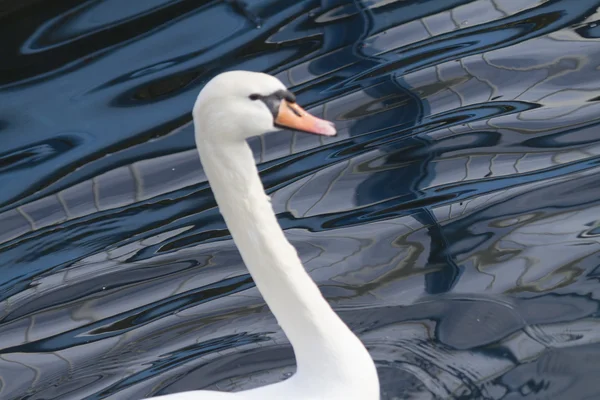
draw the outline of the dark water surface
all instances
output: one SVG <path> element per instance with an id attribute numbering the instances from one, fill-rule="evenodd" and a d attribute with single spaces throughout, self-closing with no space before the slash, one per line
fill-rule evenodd
<path id="1" fill-rule="evenodd" d="M 190 111 L 199 90 L 210 77 L 229 69 L 260 70 L 278 76 L 310 111 L 336 121 L 341 134 L 327 140 L 288 131 L 251 142 L 281 223 L 326 297 L 368 346 L 379 367 L 383 399 L 600 399 L 600 176 L 600 34 L 598 0 L 486 0 L 254 1 L 246 8 L 233 1 L 165 0 L 19 0 L 0 2 L 0 399 L 133 399 L 200 388 L 240 390 L 284 379 L 295 369 L 291 348 L 256 290 L 217 211 L 195 150 Z"/>

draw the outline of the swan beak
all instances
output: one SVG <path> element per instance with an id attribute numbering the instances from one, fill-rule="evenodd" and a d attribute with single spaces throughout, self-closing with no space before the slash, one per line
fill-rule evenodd
<path id="1" fill-rule="evenodd" d="M 316 117 L 310 114 L 296 104 L 283 99 L 280 104 L 278 113 L 274 123 L 278 126 L 325 136 L 336 136 L 336 130 L 333 123 Z"/>

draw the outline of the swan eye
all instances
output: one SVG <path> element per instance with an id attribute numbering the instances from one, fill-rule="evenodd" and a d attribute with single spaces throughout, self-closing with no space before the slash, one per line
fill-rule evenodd
<path id="1" fill-rule="evenodd" d="M 249 97 L 249 99 L 254 101 L 260 99 L 261 97 L 260 95 L 256 94 L 251 94 Z"/>

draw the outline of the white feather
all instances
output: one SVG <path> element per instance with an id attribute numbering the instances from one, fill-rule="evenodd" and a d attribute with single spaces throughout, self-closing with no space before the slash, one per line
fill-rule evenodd
<path id="1" fill-rule="evenodd" d="M 252 101 L 247 97 L 254 93 L 267 95 L 285 87 L 280 81 L 270 75 L 241 71 L 235 71 L 219 75 L 206 85 L 198 97 L 193 112 L 197 145 L 200 158 L 221 212 L 246 265 L 266 302 L 293 346 L 297 364 L 297 373 L 286 381 L 246 391 L 227 393 L 207 391 L 195 391 L 156 397 L 161 400 L 214 400 L 219 399 L 272 400 L 334 400 L 379 400 L 379 384 L 374 362 L 361 342 L 332 309 L 303 267 L 295 249 L 287 240 L 277 221 L 268 197 L 265 193 L 250 149 L 245 138 L 274 130 L 272 113 L 259 101 Z"/>

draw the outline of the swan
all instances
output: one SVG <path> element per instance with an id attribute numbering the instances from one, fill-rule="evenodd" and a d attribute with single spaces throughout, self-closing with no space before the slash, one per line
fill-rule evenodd
<path id="1" fill-rule="evenodd" d="M 192 391 L 154 397 L 153 400 L 211 400 L 220 399 L 259 400 L 343 400 L 379 400 L 379 383 L 375 365 L 367 350 L 358 338 L 332 309 L 304 268 L 295 249 L 288 241 L 278 223 L 271 204 L 260 179 L 247 138 L 286 128 L 333 137 L 337 131 L 332 123 L 315 117 L 305 111 L 296 103 L 295 96 L 276 78 L 268 74 L 244 71 L 229 71 L 216 76 L 207 83 L 198 96 L 193 109 L 196 145 L 202 164 L 220 211 L 248 269 L 257 287 L 291 344 L 296 358 L 297 372 L 288 379 L 277 383 L 240 392 Z"/>

